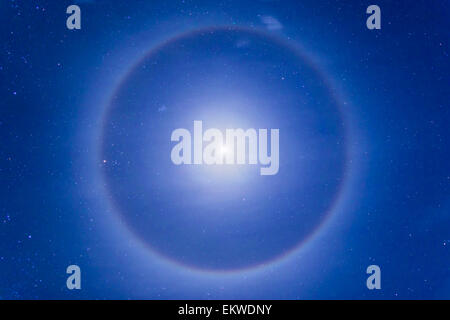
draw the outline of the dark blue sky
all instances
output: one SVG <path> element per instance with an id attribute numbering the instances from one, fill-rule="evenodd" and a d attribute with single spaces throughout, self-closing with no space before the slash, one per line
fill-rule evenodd
<path id="1" fill-rule="evenodd" d="M 197 1 L 13 1 L 1 1 L 0 104 L 0 298 L 190 299 L 313 299 L 318 298 L 387 299 L 450 298 L 450 255 L 449 46 L 449 2 L 441 1 Z M 192 130 L 193 120 L 203 120 L 206 127 L 280 128 L 280 172 L 273 176 L 259 176 L 259 166 L 228 167 L 174 166 L 170 161 L 170 131 L 183 127 Z M 65 287 L 67 265 L 78 264 L 82 271 L 82 290 L 72 292 Z M 82 30 L 66 29 L 66 7 L 74 2 L 82 8 Z M 383 289 L 370 291 L 366 287 L 366 267 L 372 264 L 381 266 Z M 367 30 L 365 9 L 372 3 L 381 6 L 382 30 Z"/>

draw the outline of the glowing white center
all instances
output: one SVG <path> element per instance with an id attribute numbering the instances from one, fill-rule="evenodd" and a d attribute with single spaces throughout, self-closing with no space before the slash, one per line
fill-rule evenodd
<path id="1" fill-rule="evenodd" d="M 225 155 L 229 153 L 229 148 L 225 145 L 224 145 L 220 147 L 220 153 L 221 155 Z"/>

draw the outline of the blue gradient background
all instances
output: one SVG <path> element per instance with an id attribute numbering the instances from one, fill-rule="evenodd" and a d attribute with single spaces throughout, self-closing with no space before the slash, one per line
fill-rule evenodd
<path id="1" fill-rule="evenodd" d="M 0 53 L 0 113 L 0 178 L 0 298 L 5 299 L 295 299 L 419 299 L 450 298 L 450 233 L 449 72 L 449 3 L 445 1 L 378 1 L 382 14 L 382 30 L 368 31 L 365 25 L 368 2 L 332 1 L 268 1 L 126 1 L 77 1 L 82 10 L 82 30 L 70 31 L 65 28 L 65 8 L 73 2 L 19 1 L 2 1 L 0 7 L 2 49 Z M 108 180 L 104 178 L 105 165 L 101 160 L 102 131 L 112 98 L 134 66 L 155 47 L 177 35 L 195 30 L 221 26 L 255 30 L 296 48 L 302 57 L 302 63 L 313 66 L 309 79 L 324 79 L 331 92 L 328 98 L 318 89 L 309 91 L 311 108 L 316 100 L 340 106 L 348 136 L 346 140 L 348 175 L 327 219 L 299 246 L 279 259 L 270 259 L 258 267 L 221 272 L 201 268 L 206 261 L 220 267 L 222 257 L 211 254 L 190 261 L 199 268 L 189 267 L 152 250 L 123 222 L 133 216 L 132 205 L 118 209 Z M 67 291 L 65 268 L 75 263 L 82 268 L 82 290 Z M 369 291 L 366 287 L 366 267 L 372 264 L 380 265 L 382 272 L 382 290 Z M 271 243 L 259 245 L 256 257 L 287 249 L 285 243 L 276 240 L 280 230 Z M 159 120 L 174 109 L 172 105 L 152 104 L 149 108 Z M 296 204 L 276 202 L 260 213 L 268 216 L 275 210 L 295 210 Z M 241 266 L 252 261 L 256 252 L 248 251 L 231 262 Z M 279 92 L 269 86 L 260 90 L 267 101 L 277 100 Z M 194 119 L 178 112 L 174 119 L 188 128 Z M 200 42 L 191 46 L 206 57 L 215 54 Z M 266 53 L 264 65 L 279 66 L 278 55 Z M 248 180 L 247 186 L 276 193 L 275 188 Z M 230 43 L 219 37 L 216 50 L 227 52 Z M 181 252 L 177 245 L 184 239 L 180 236 L 170 248 L 172 258 Z M 293 92 L 298 79 L 287 77 L 286 91 Z M 322 170 L 324 181 L 332 183 L 333 170 Z M 305 131 L 300 125 L 288 139 L 302 137 Z M 294 61 L 286 58 L 287 71 L 277 67 L 275 71 L 290 73 Z M 320 203 L 322 194 L 313 191 L 311 202 Z M 295 196 L 297 182 L 289 182 L 291 198 Z M 111 169 L 127 184 L 132 185 L 119 170 Z M 164 81 L 169 80 L 172 65 L 168 63 Z M 167 187 L 170 182 L 162 177 L 155 181 Z M 262 117 L 270 129 L 278 124 Z M 213 77 L 198 70 L 199 79 Z M 285 104 L 295 114 L 295 102 Z M 317 131 L 311 130 L 311 138 L 320 136 Z M 261 193 L 255 199 L 268 202 Z M 343 138 L 336 133 L 329 141 Z M 156 237 L 163 244 L 166 234 Z M 154 210 L 167 210 L 162 204 Z M 244 86 L 240 95 L 249 93 Z M 281 126 L 288 122 L 284 114 Z M 225 102 L 216 96 L 214 102 Z M 107 158 L 107 166 L 115 162 Z"/>

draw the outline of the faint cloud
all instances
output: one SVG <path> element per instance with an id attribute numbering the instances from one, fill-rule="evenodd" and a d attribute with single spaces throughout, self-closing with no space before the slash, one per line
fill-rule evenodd
<path id="1" fill-rule="evenodd" d="M 249 41 L 246 39 L 241 39 L 236 42 L 236 46 L 237 48 L 241 48 L 248 47 L 249 45 Z"/>
<path id="2" fill-rule="evenodd" d="M 261 16 L 260 18 L 263 23 L 265 24 L 267 29 L 270 30 L 280 30 L 284 27 L 283 26 L 279 21 L 279 20 L 272 16 Z"/>
<path id="3" fill-rule="evenodd" d="M 164 105 L 162 105 L 162 106 L 158 108 L 158 112 L 160 112 L 161 113 L 166 111 L 167 109 L 168 108 Z"/>

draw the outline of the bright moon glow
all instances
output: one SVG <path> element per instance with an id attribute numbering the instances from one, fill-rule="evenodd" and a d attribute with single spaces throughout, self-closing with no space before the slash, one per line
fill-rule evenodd
<path id="1" fill-rule="evenodd" d="M 222 145 L 220 148 L 220 154 L 223 155 L 227 155 L 229 153 L 229 149 L 226 145 Z"/>

